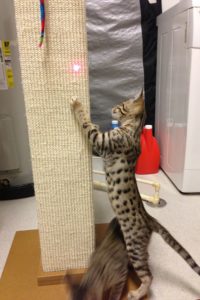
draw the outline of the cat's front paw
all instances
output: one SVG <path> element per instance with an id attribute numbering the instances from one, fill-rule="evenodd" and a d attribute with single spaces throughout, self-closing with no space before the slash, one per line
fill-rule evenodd
<path id="1" fill-rule="evenodd" d="M 72 97 L 70 104 L 72 109 L 75 110 L 78 108 L 79 108 L 83 105 L 82 104 L 78 99 L 77 97 Z"/>

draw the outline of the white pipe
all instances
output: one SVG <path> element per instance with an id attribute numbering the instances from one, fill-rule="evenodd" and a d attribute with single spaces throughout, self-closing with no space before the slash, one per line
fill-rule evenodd
<path id="1" fill-rule="evenodd" d="M 152 196 L 147 195 L 143 194 L 141 194 L 141 198 L 144 200 L 148 201 L 154 204 L 158 204 L 159 203 L 160 195 L 159 196 L 160 188 L 160 183 L 159 183 L 155 181 L 149 180 L 138 178 L 136 178 L 136 181 L 142 183 L 150 185 L 154 187 L 155 189 L 155 194 Z M 103 171 L 93 170 L 93 172 L 94 174 L 103 175 L 105 176 L 105 172 Z M 96 189 L 100 189 L 97 187 L 102 187 L 101 182 L 94 181 L 99 184 L 96 185 L 97 188 L 93 187 Z M 107 189 L 105 190 L 105 187 L 103 187 L 103 191 L 108 191 L 107 190 Z"/>
<path id="2" fill-rule="evenodd" d="M 150 202 L 156 205 L 157 204 L 159 203 L 159 189 L 158 189 L 154 191 L 156 192 L 155 193 L 154 196 L 144 195 L 146 194 L 141 194 L 141 198 L 146 201 Z M 105 183 L 98 181 L 93 181 L 93 185 L 94 189 L 102 191 L 107 192 L 107 185 Z M 160 185 L 157 185 L 157 187 L 159 186 L 160 188 Z"/>

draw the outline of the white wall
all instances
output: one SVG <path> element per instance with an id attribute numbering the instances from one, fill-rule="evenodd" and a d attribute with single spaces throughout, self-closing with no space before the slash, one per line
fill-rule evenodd
<path id="1" fill-rule="evenodd" d="M 163 12 L 167 10 L 178 3 L 178 2 L 182 1 L 180 0 L 162 0 L 162 10 Z M 183 1 L 185 0 L 182 0 Z"/>
<path id="2" fill-rule="evenodd" d="M 16 146 L 19 158 L 20 166 L 20 172 L 12 176 L 8 175 L 13 182 L 21 184 L 33 181 L 32 180 L 32 173 L 30 155 L 28 138 L 27 125 L 25 110 L 24 100 L 21 82 L 20 69 L 18 54 L 18 49 L 16 35 L 15 15 L 14 11 L 13 0 L 0 0 L 0 40 L 11 40 L 11 50 L 13 63 L 15 87 L 13 89 L 5 90 L 0 90 L 0 115 L 5 114 L 9 115 L 12 117 L 14 125 L 14 131 L 16 139 Z M 7 177 L 2 175 L 0 176 Z"/>

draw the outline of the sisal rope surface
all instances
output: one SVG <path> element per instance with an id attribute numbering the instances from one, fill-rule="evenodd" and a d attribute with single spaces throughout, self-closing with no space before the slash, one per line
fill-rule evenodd
<path id="1" fill-rule="evenodd" d="M 87 48 L 85 24 L 85 9 L 83 0 L 50 0 L 46 1 L 46 33 L 44 45 L 41 49 L 37 46 L 40 30 L 40 18 L 39 1 L 15 0 L 16 19 L 25 102 L 28 124 L 37 207 L 42 259 L 43 271 L 56 271 L 74 268 L 83 268 L 87 266 L 88 258 L 94 247 L 94 225 L 92 197 L 91 153 L 86 140 L 82 135 L 80 128 L 76 123 L 70 108 L 70 101 L 72 96 L 78 96 L 82 102 L 89 106 L 87 59 Z M 79 63 L 81 67 L 80 74 L 75 74 L 72 69 L 73 63 Z"/>

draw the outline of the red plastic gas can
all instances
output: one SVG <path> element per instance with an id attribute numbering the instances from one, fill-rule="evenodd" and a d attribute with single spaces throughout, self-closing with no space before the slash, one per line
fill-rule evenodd
<path id="1" fill-rule="evenodd" d="M 152 132 L 152 126 L 150 125 L 146 125 L 143 129 L 143 131 L 141 135 L 141 153 L 137 161 L 136 166 L 135 173 L 138 174 L 150 174 L 157 173 L 159 169 L 160 161 L 160 151 L 158 143 Z"/>

